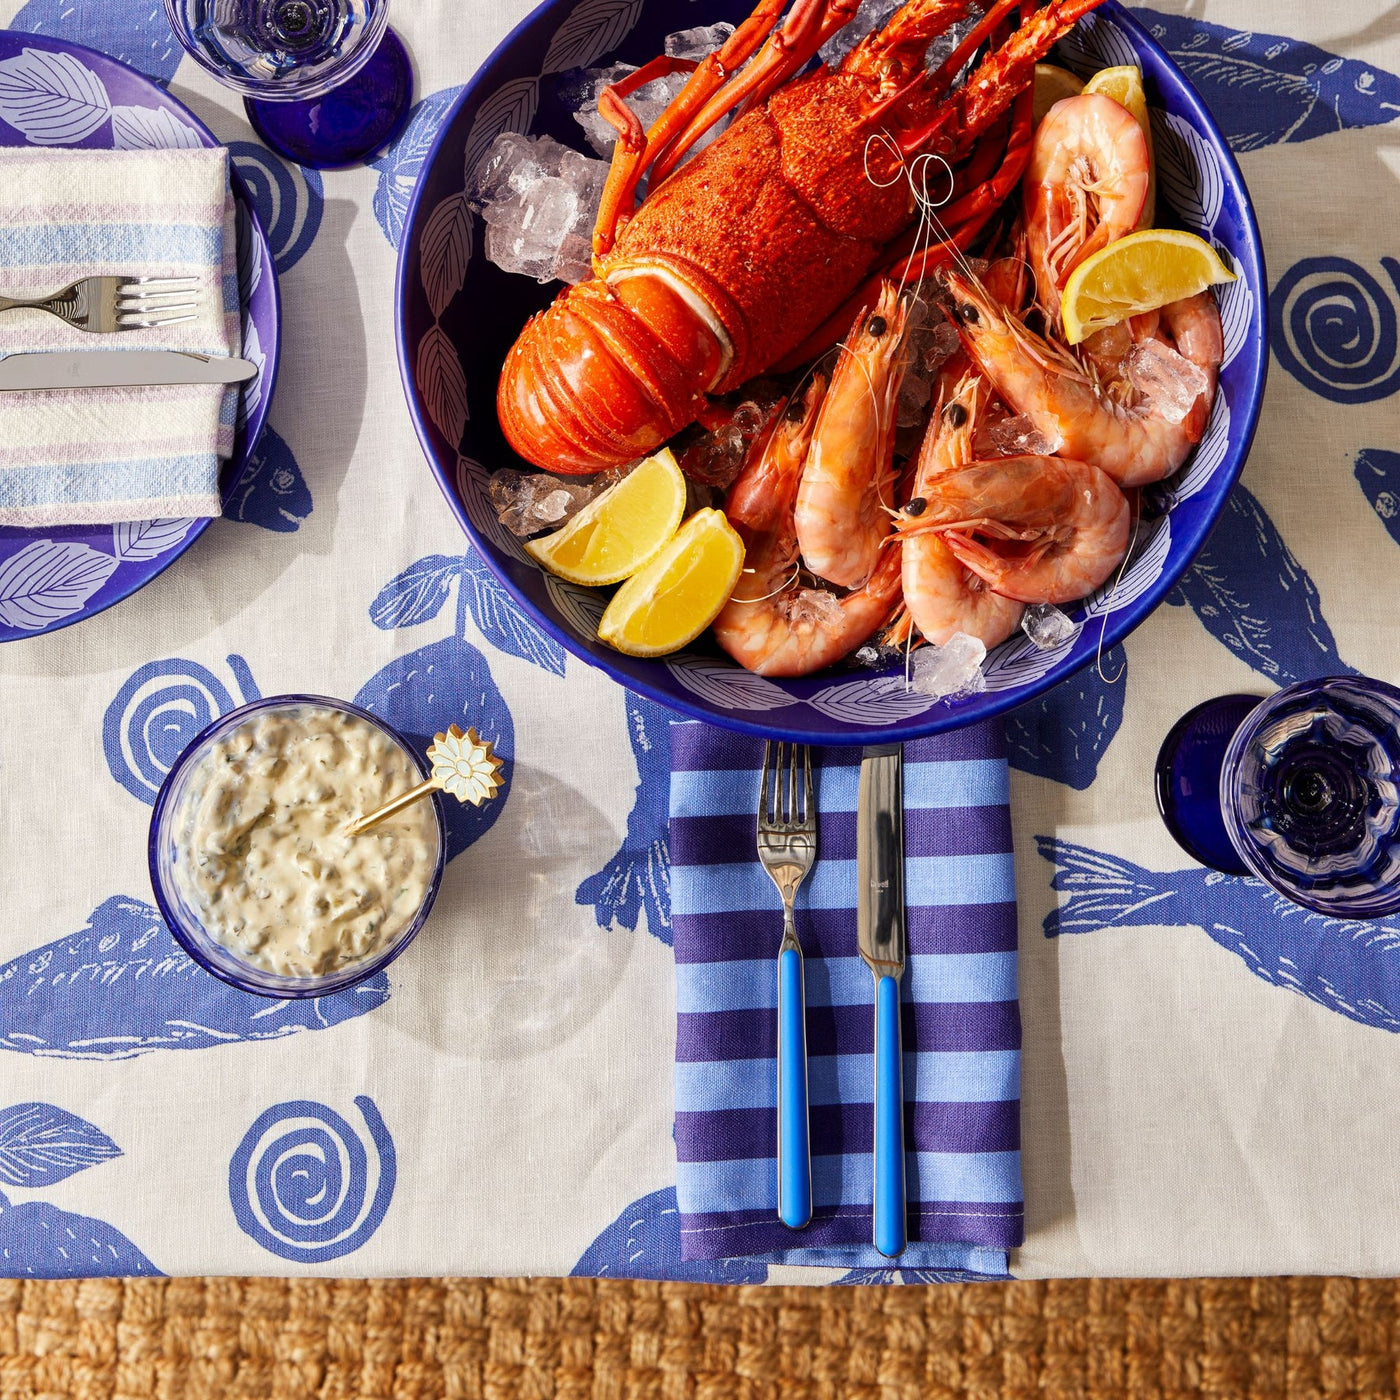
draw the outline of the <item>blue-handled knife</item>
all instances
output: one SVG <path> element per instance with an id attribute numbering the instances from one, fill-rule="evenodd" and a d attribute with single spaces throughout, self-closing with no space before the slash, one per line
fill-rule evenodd
<path id="1" fill-rule="evenodd" d="M 867 747 L 863 752 L 859 785 L 857 832 L 857 908 L 859 951 L 875 978 L 874 1101 L 874 1157 L 873 1242 L 880 1253 L 891 1258 L 900 1254 L 907 1244 L 900 987 L 906 959 L 902 774 L 902 745 Z"/>

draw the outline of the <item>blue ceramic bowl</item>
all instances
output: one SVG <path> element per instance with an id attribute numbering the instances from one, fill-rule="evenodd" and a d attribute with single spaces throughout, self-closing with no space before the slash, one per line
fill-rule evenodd
<path id="1" fill-rule="evenodd" d="M 500 271 L 484 258 L 482 226 L 463 198 L 465 176 L 497 133 L 506 129 L 548 135 L 582 149 L 582 133 L 558 95 L 563 71 L 622 60 L 640 64 L 662 51 L 665 34 L 678 28 L 741 18 L 750 11 L 744 0 L 695 0 L 682 11 L 667 0 L 636 0 L 626 7 L 592 0 L 547 0 L 502 43 L 461 92 L 423 166 L 401 242 L 397 289 L 400 366 L 409 406 L 433 472 L 468 537 L 515 599 L 546 633 L 629 688 L 691 716 L 766 737 L 829 743 L 885 743 L 950 729 L 1001 713 L 1057 684 L 1123 638 L 1161 602 L 1207 537 L 1246 458 L 1257 422 L 1265 381 L 1267 284 L 1254 213 L 1237 163 L 1199 95 L 1151 36 L 1114 0 L 1087 16 L 1058 48 L 1058 61 L 1085 75 L 1105 66 L 1136 64 L 1142 69 L 1152 111 L 1162 222 L 1173 219 L 1212 242 L 1240 279 L 1222 290 L 1225 355 L 1213 414 L 1202 441 L 1177 477 L 1150 493 L 1148 513 L 1124 576 L 1070 610 L 1081 625 L 1073 639 L 1052 651 L 1038 651 L 1020 634 L 994 650 L 986 661 L 986 693 L 959 701 L 937 701 L 905 689 L 902 671 L 831 671 L 799 680 L 773 681 L 745 672 L 710 643 L 658 660 L 633 659 L 609 649 L 594 636 L 607 594 L 564 583 L 541 572 L 497 521 L 485 491 L 491 470 L 522 464 L 505 443 L 494 410 L 496 381 L 505 352 L 529 315 L 549 302 L 559 289 Z"/>
<path id="2" fill-rule="evenodd" d="M 440 887 L 446 860 L 445 822 L 440 794 L 430 796 L 437 833 L 435 868 L 423 902 L 413 919 L 392 943 L 375 956 L 323 976 L 295 978 L 276 974 L 247 963 L 210 935 L 183 896 L 173 874 L 179 852 L 174 823 L 186 785 L 195 768 L 212 745 L 257 713 L 292 706 L 311 706 L 336 710 L 360 718 L 386 735 L 406 753 L 424 779 L 430 775 L 422 757 L 405 738 L 378 717 L 349 702 L 312 695 L 288 694 L 263 698 L 225 714 L 194 738 L 171 768 L 156 798 L 149 830 L 148 863 L 154 896 L 165 922 L 189 956 L 209 973 L 240 989 L 264 997 L 290 999 L 327 996 L 364 981 L 396 959 L 416 937 L 432 909 Z"/>

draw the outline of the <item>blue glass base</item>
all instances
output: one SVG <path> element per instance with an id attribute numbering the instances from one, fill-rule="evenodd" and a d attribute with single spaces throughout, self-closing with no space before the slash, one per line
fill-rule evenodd
<path id="1" fill-rule="evenodd" d="M 343 167 L 366 163 L 399 135 L 407 121 L 413 88 L 412 66 L 406 49 L 392 29 L 388 29 L 372 57 L 352 78 L 319 98 L 307 101 L 287 102 L 245 98 L 245 110 L 256 133 L 267 146 L 297 164 L 322 169 Z"/>
<path id="2" fill-rule="evenodd" d="M 1186 852 L 1202 864 L 1226 874 L 1245 875 L 1251 873 L 1229 839 L 1221 809 L 1220 778 L 1227 750 L 1238 728 L 1261 703 L 1259 696 L 1236 694 L 1216 697 L 1193 708 L 1180 718 L 1163 741 L 1156 763 L 1156 794 L 1159 811 L 1171 835 Z"/>

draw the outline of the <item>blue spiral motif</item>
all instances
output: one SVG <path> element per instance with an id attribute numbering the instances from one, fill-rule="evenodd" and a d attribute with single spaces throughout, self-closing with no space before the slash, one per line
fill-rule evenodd
<path id="1" fill-rule="evenodd" d="M 1382 256 L 1380 263 L 1392 286 L 1387 288 L 1358 263 L 1337 256 L 1305 258 L 1291 267 L 1271 293 L 1269 311 L 1271 345 L 1283 367 L 1310 390 L 1336 403 L 1361 403 L 1388 397 L 1400 388 L 1400 338 L 1397 334 L 1400 261 Z"/>
<path id="2" fill-rule="evenodd" d="M 284 274 L 300 260 L 310 247 L 320 227 L 324 205 L 323 180 L 317 171 L 287 164 L 261 145 L 250 142 L 231 142 L 228 147 L 234 165 L 248 186 L 256 209 L 266 231 L 277 273 Z"/>
<path id="3" fill-rule="evenodd" d="M 373 1151 L 374 1171 L 364 1142 L 347 1121 L 328 1106 L 312 1101 L 293 1101 L 272 1105 L 252 1124 L 232 1156 L 229 1168 L 230 1201 L 239 1227 L 264 1249 L 284 1259 L 311 1264 L 336 1259 L 359 1248 L 374 1234 L 386 1212 L 396 1184 L 396 1158 L 393 1141 L 372 1099 L 358 1095 L 354 1101 L 365 1121 Z"/>

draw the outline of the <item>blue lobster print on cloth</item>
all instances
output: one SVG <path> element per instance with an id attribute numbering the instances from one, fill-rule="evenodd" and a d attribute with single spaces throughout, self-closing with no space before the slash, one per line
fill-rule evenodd
<path id="1" fill-rule="evenodd" d="M 339 1258 L 360 1248 L 378 1229 L 392 1200 L 397 1178 L 397 1160 L 392 1137 L 373 1099 L 360 1094 L 353 1102 L 364 1120 L 368 1141 L 329 1105 L 300 1099 L 274 1105 L 261 1114 L 246 1132 L 230 1160 L 228 1177 L 230 1202 L 239 1227 L 266 1251 L 296 1263 L 315 1264 Z"/>
<path id="2" fill-rule="evenodd" d="M 127 1237 L 106 1222 L 56 1208 L 36 1199 L 15 1204 L 0 1190 L 0 1275 L 11 1277 L 62 1278 L 91 1277 L 161 1276 L 161 1272 Z M 0 1185 L 28 1190 L 41 1189 L 121 1155 L 121 1149 L 97 1126 L 51 1103 L 25 1102 L 0 1109 Z"/>

